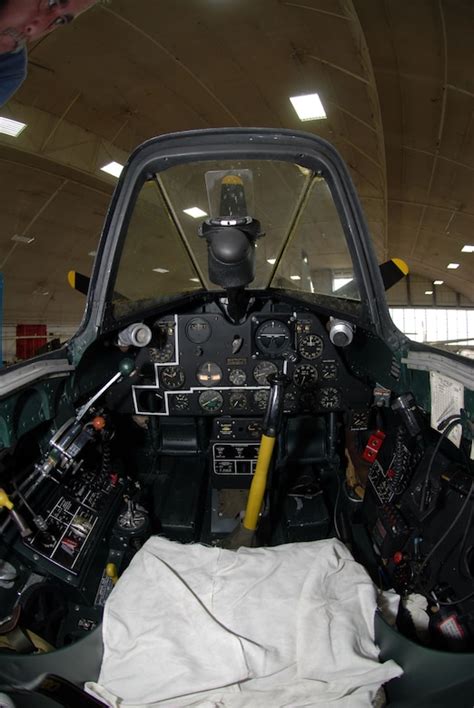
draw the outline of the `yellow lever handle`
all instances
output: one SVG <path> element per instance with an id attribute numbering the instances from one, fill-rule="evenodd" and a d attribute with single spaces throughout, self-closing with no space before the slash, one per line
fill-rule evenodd
<path id="1" fill-rule="evenodd" d="M 118 575 L 117 566 L 113 563 L 108 563 L 105 570 L 107 577 L 111 578 L 113 584 L 115 585 L 118 580 Z"/>
<path id="2" fill-rule="evenodd" d="M 6 508 L 11 511 L 14 507 L 14 505 L 9 498 L 7 494 L 3 488 L 0 488 L 0 508 Z"/>

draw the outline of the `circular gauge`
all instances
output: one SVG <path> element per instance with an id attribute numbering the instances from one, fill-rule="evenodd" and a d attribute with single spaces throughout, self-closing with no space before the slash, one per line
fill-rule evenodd
<path id="1" fill-rule="evenodd" d="M 244 370 L 240 369 L 231 369 L 229 372 L 229 379 L 231 383 L 237 386 L 243 385 L 246 381 L 246 374 Z"/>
<path id="2" fill-rule="evenodd" d="M 260 390 L 255 392 L 254 397 L 254 403 L 256 407 L 260 410 L 266 410 L 267 405 L 269 397 L 269 390 Z"/>
<path id="3" fill-rule="evenodd" d="M 181 388 L 184 384 L 185 380 L 185 374 L 183 369 L 179 366 L 167 366 L 162 368 L 160 372 L 160 381 L 163 386 L 169 389 L 177 389 Z"/>
<path id="4" fill-rule="evenodd" d="M 333 408 L 337 408 L 340 404 L 341 399 L 340 392 L 335 388 L 331 387 L 327 387 L 320 390 L 319 395 L 319 405 L 323 408 L 328 409 Z"/>
<path id="5" fill-rule="evenodd" d="M 291 391 L 287 391 L 284 396 L 284 412 L 291 413 L 296 411 L 298 407 L 298 401 L 297 397 L 295 393 Z"/>
<path id="6" fill-rule="evenodd" d="M 189 321 L 186 327 L 186 335 L 189 340 L 190 341 L 197 344 L 201 344 L 205 342 L 210 338 L 212 331 L 211 327 L 208 321 L 202 318 L 196 317 Z"/>
<path id="7" fill-rule="evenodd" d="M 231 409 L 236 410 L 244 410 L 248 408 L 248 401 L 247 396 L 245 392 L 238 392 L 236 391 L 231 394 L 229 398 L 229 402 Z"/>
<path id="8" fill-rule="evenodd" d="M 174 409 L 181 411 L 189 409 L 189 396 L 185 394 L 176 394 L 170 398 Z"/>
<path id="9" fill-rule="evenodd" d="M 336 379 L 338 374 L 338 367 L 336 362 L 332 361 L 322 361 L 320 367 L 320 372 L 322 380 L 329 380 Z"/>
<path id="10" fill-rule="evenodd" d="M 314 334 L 305 334 L 300 337 L 299 342 L 299 352 L 302 357 L 309 360 L 313 360 L 319 357 L 322 353 L 324 345 L 321 336 Z"/>
<path id="11" fill-rule="evenodd" d="M 197 379 L 201 385 L 208 387 L 212 387 L 217 385 L 221 382 L 223 374 L 221 369 L 216 363 L 212 362 L 204 362 L 198 369 L 196 375 Z"/>
<path id="12" fill-rule="evenodd" d="M 257 347 L 261 352 L 270 356 L 281 356 L 291 345 L 291 333 L 289 327 L 284 323 L 278 320 L 268 320 L 259 325 L 255 333 L 255 343 Z"/>
<path id="13" fill-rule="evenodd" d="M 310 387 L 315 385 L 318 378 L 318 374 L 317 370 L 314 366 L 307 364 L 301 364 L 295 368 L 293 375 L 293 380 L 296 385 L 300 387 Z"/>
<path id="14" fill-rule="evenodd" d="M 217 391 L 203 391 L 199 396 L 199 404 L 204 411 L 211 412 L 219 411 L 222 407 L 223 403 L 223 398 L 221 394 Z"/>
<path id="15" fill-rule="evenodd" d="M 274 374 L 278 372 L 277 366 L 272 362 L 262 361 L 257 364 L 254 369 L 253 374 L 254 378 L 259 385 L 268 385 L 268 375 Z"/>
<path id="16" fill-rule="evenodd" d="M 173 357 L 174 353 L 174 346 L 170 341 L 160 348 L 152 347 L 149 348 L 149 352 L 150 360 L 154 363 L 166 363 L 170 361 Z"/>

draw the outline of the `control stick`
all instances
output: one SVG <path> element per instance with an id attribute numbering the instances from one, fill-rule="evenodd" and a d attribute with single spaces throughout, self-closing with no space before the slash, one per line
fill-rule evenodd
<path id="1" fill-rule="evenodd" d="M 290 380 L 286 374 L 278 373 L 269 376 L 270 392 L 263 424 L 263 429 L 257 462 L 249 493 L 245 515 L 241 526 L 227 538 L 223 545 L 229 548 L 236 548 L 240 546 L 253 546 L 255 539 L 255 532 L 257 528 L 267 482 L 267 478 L 276 438 L 280 430 L 283 412 L 285 389 Z"/>
<path id="2" fill-rule="evenodd" d="M 285 389 L 289 382 L 287 375 L 282 373 L 269 375 L 270 392 L 263 424 L 263 430 L 255 473 L 251 483 L 243 525 L 244 529 L 254 532 L 257 528 L 259 516 L 265 491 L 268 473 L 276 438 L 280 428 L 282 419 Z"/>

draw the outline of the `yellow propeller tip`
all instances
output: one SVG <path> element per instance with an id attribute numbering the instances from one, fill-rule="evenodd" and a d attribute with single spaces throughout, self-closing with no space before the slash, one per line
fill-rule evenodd
<path id="1" fill-rule="evenodd" d="M 405 276 L 409 273 L 409 268 L 407 264 L 404 260 L 397 258 L 392 258 L 392 262 L 400 269 Z"/>
<path id="2" fill-rule="evenodd" d="M 67 276 L 68 282 L 71 288 L 74 289 L 75 289 L 75 281 L 76 273 L 74 270 L 70 270 L 72 271 L 69 271 Z"/>

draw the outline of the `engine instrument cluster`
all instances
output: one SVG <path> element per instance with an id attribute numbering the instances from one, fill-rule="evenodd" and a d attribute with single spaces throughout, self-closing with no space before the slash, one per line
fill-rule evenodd
<path id="1" fill-rule="evenodd" d="M 139 415 L 260 415 L 265 411 L 269 393 L 268 377 L 278 372 L 285 372 L 291 380 L 285 395 L 284 409 L 287 414 L 314 413 L 364 406 L 370 399 L 370 390 L 349 374 L 338 351 L 330 341 L 325 328 L 317 316 L 310 313 L 280 313 L 254 314 L 242 325 L 232 325 L 219 313 L 208 313 L 197 315 L 176 315 L 162 319 L 154 325 L 158 334 L 159 346 L 154 342 L 141 353 L 137 365 L 147 372 L 140 383 L 132 388 L 135 413 Z"/>

